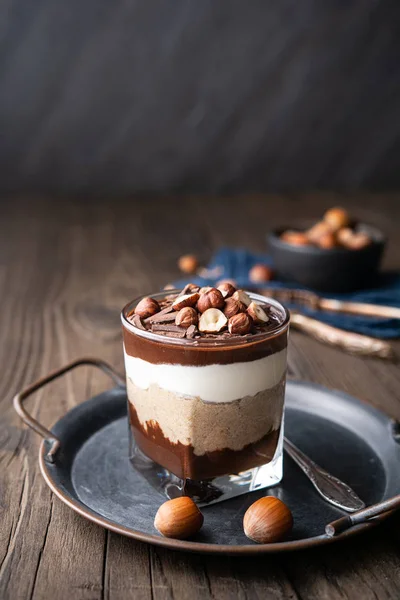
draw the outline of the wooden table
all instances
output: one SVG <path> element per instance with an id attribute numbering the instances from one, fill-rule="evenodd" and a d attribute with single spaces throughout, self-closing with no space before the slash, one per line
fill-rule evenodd
<path id="1" fill-rule="evenodd" d="M 2 308 L 0 318 L 2 375 L 0 381 L 0 596 L 2 600 L 48 599 L 64 600 L 131 599 L 228 599 L 236 598 L 313 599 L 383 599 L 400 597 L 400 519 L 396 517 L 373 531 L 345 543 L 307 551 L 256 558 L 220 558 L 179 553 L 145 545 L 104 530 L 75 514 L 51 494 L 39 472 L 37 457 L 40 439 L 22 425 L 11 405 L 12 396 L 25 385 L 74 358 L 83 355 L 98 355 L 123 370 L 119 309 L 138 293 L 154 290 L 179 276 L 175 261 L 184 252 L 196 252 L 205 262 L 220 244 L 240 245 L 263 251 L 265 231 L 272 226 L 299 217 L 318 217 L 327 206 L 344 204 L 365 220 L 372 220 L 389 234 L 391 241 L 386 258 L 386 267 L 400 267 L 400 195 L 355 195 L 313 194 L 305 196 L 283 196 L 228 198 L 174 198 L 116 201 L 90 200 L 5 199 L 0 205 L 0 276 Z M 349 392 L 400 419 L 399 372 L 397 365 L 347 355 L 293 331 L 290 344 L 289 363 L 292 375 Z M 49 426 L 69 409 L 105 387 L 109 382 L 90 369 L 82 369 L 38 393 L 28 402 L 32 413 Z"/>

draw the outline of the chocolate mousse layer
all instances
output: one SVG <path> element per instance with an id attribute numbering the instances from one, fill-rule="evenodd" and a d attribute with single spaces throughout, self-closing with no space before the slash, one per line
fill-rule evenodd
<path id="1" fill-rule="evenodd" d="M 165 437 L 157 422 L 147 422 L 144 429 L 138 418 L 134 406 L 129 401 L 129 416 L 132 433 L 138 446 L 144 454 L 182 479 L 188 479 L 200 481 L 209 479 L 226 474 L 237 474 L 258 466 L 265 464 L 271 461 L 275 453 L 279 438 L 280 429 L 272 431 L 256 442 L 248 444 L 242 450 L 236 451 L 225 447 L 199 456 L 194 453 L 193 446 L 178 442 L 174 443 Z"/>
<path id="2" fill-rule="evenodd" d="M 123 328 L 123 337 L 125 350 L 128 355 L 139 358 L 153 364 L 178 364 L 186 366 L 203 366 L 211 364 L 231 364 L 239 362 L 246 362 L 259 359 L 285 349 L 287 345 L 287 330 L 283 331 L 271 338 L 265 339 L 244 339 L 240 345 L 229 345 L 229 339 L 225 347 L 218 345 L 212 346 L 200 343 L 196 345 L 182 340 L 181 344 L 169 344 L 167 340 L 154 340 L 139 336 L 128 329 Z"/>

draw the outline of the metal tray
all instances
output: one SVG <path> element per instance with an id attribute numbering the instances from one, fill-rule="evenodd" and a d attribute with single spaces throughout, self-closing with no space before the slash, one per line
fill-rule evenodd
<path id="1" fill-rule="evenodd" d="M 246 508 L 266 491 L 254 492 L 202 509 L 206 520 L 202 529 L 193 539 L 184 541 L 164 538 L 154 529 L 153 522 L 156 511 L 165 498 L 155 491 L 145 479 L 133 469 L 128 459 L 128 428 L 126 414 L 126 393 L 123 380 L 108 364 L 96 359 L 80 359 L 36 382 L 14 398 L 15 409 L 26 423 L 45 438 L 40 447 L 39 461 L 42 474 L 50 488 L 62 501 L 84 517 L 108 529 L 145 542 L 187 551 L 227 554 L 250 554 L 287 551 L 335 542 L 373 527 L 394 512 L 400 505 L 400 481 L 398 475 L 400 463 L 400 427 L 383 414 L 349 395 L 312 384 L 292 381 L 287 383 L 285 429 L 286 435 L 317 463 L 352 486 L 356 492 L 367 504 L 367 508 L 349 515 L 325 502 L 316 492 L 310 482 L 289 457 L 285 457 L 283 482 L 266 492 L 282 499 L 293 512 L 294 526 L 290 539 L 280 543 L 258 545 L 249 541 L 243 533 L 242 520 Z M 111 375 L 116 387 L 84 402 L 67 413 L 49 431 L 30 416 L 23 406 L 23 401 L 32 393 L 47 383 L 79 365 L 94 365 Z"/>

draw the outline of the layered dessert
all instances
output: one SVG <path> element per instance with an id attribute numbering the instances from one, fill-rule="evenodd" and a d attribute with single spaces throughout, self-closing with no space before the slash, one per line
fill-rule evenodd
<path id="1" fill-rule="evenodd" d="M 276 301 L 235 289 L 230 283 L 218 288 L 200 288 L 190 284 L 179 292 L 166 292 L 143 298 L 126 306 L 122 315 L 130 427 L 136 444 L 144 455 L 182 480 L 202 481 L 229 474 L 237 474 L 270 462 L 274 457 L 280 435 L 283 414 L 288 322 L 288 312 Z"/>

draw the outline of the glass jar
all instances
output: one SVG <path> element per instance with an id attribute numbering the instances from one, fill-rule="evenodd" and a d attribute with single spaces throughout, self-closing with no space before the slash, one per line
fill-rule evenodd
<path id="1" fill-rule="evenodd" d="M 277 484 L 282 477 L 283 429 L 284 397 L 286 374 L 289 313 L 279 302 L 248 292 L 253 301 L 270 305 L 274 318 L 273 324 L 267 331 L 244 337 L 233 337 L 185 339 L 168 336 L 137 328 L 129 319 L 142 296 L 123 307 L 122 318 L 130 432 L 130 458 L 134 467 L 144 474 L 154 486 L 170 498 L 187 494 L 200 503 L 210 503 Z M 151 296 L 157 300 L 165 299 L 166 291 Z M 179 295 L 179 290 L 168 291 L 168 296 Z"/>

